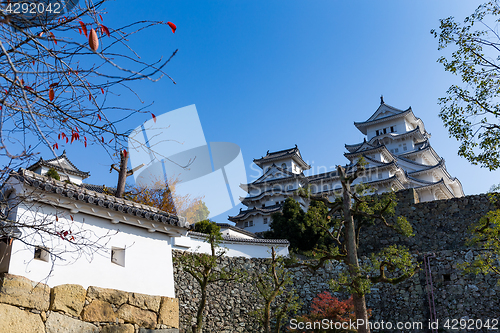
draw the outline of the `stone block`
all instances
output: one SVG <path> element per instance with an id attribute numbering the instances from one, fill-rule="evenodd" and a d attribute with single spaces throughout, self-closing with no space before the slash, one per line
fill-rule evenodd
<path id="1" fill-rule="evenodd" d="M 44 311 L 48 310 L 50 302 L 50 289 L 46 284 L 34 282 L 24 277 L 10 274 L 3 274 L 0 278 L 0 303 L 2 303 Z"/>
<path id="2" fill-rule="evenodd" d="M 161 297 L 161 304 L 159 312 L 158 323 L 169 326 L 175 328 L 179 328 L 179 302 L 177 298 Z"/>
<path id="3" fill-rule="evenodd" d="M 61 311 L 68 314 L 79 317 L 84 306 L 86 295 L 86 290 L 82 286 L 73 284 L 68 284 L 64 285 L 57 286 L 51 289 L 51 299 L 50 310 L 55 311 Z"/>
<path id="4" fill-rule="evenodd" d="M 137 293 L 129 293 L 129 297 L 128 302 L 129 304 L 140 308 L 146 310 L 150 310 L 154 312 L 158 312 L 160 307 L 161 297 L 159 296 L 153 296 Z"/>
<path id="5" fill-rule="evenodd" d="M 179 329 L 175 328 L 163 329 L 152 329 L 140 328 L 138 333 L 179 333 Z"/>
<path id="6" fill-rule="evenodd" d="M 89 322 L 115 322 L 116 318 L 116 315 L 110 303 L 96 299 L 95 299 L 83 309 L 82 316 L 82 320 Z"/>
<path id="7" fill-rule="evenodd" d="M 91 299 L 96 299 L 107 302 L 113 304 L 117 306 L 120 306 L 128 302 L 129 297 L 129 293 L 128 292 L 112 289 L 102 288 L 98 287 L 90 286 L 87 291 L 87 297 Z"/>
<path id="8" fill-rule="evenodd" d="M 99 333 L 99 328 L 92 324 L 78 320 L 62 314 L 55 312 L 51 312 L 48 316 L 46 323 L 46 333 L 66 333 L 70 332 L 79 333 Z"/>
<path id="9" fill-rule="evenodd" d="M 27 333 L 45 333 L 45 327 L 40 316 L 40 315 L 18 309 L 18 308 L 10 305 L 4 304 L 0 304 L 0 332 Z"/>
<path id="10" fill-rule="evenodd" d="M 140 309 L 128 304 L 124 304 L 119 308 L 117 312 L 118 318 L 123 319 L 125 322 L 140 325 L 138 326 L 148 328 L 152 328 L 156 327 L 157 317 L 156 313 L 146 310 Z"/>
<path id="11" fill-rule="evenodd" d="M 135 333 L 135 330 L 134 325 L 130 324 L 123 324 L 119 325 L 110 325 L 102 327 L 101 333 Z"/>

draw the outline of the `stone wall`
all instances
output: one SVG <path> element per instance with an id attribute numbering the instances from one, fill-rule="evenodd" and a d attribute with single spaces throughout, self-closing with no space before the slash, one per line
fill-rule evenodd
<path id="1" fill-rule="evenodd" d="M 425 270 L 421 270 L 411 279 L 395 286 L 377 284 L 367 296 L 368 307 L 372 309 L 372 321 L 390 323 L 394 325 L 407 322 L 414 323 L 414 329 L 405 329 L 404 332 L 429 332 L 430 307 L 429 298 L 434 298 L 435 311 L 439 322 L 439 332 L 467 332 L 463 330 L 444 329 L 446 319 L 480 319 L 484 322 L 488 319 L 500 319 L 500 287 L 495 276 L 471 275 L 464 275 L 456 265 L 465 261 L 471 261 L 477 253 L 467 249 L 464 243 L 468 227 L 493 208 L 486 195 L 471 196 L 443 201 L 418 203 L 413 189 L 398 193 L 399 202 L 396 213 L 406 216 L 412 225 L 416 235 L 408 240 L 380 227 L 367 228 L 361 241 L 362 251 L 368 253 L 394 242 L 408 246 L 422 268 L 424 256 L 429 258 L 434 293 L 429 293 L 430 288 L 426 280 Z M 253 281 L 249 280 L 242 283 L 229 283 L 210 286 L 205 318 L 205 332 L 260 332 L 255 320 L 250 314 L 258 305 Z M 312 299 L 319 293 L 329 289 L 328 281 L 336 278 L 338 271 L 331 263 L 324 269 L 320 269 L 314 274 L 305 269 L 294 268 L 294 285 L 300 296 L 302 303 L 301 313 L 309 312 Z M 200 294 L 197 285 L 188 274 L 179 270 L 174 266 L 174 275 L 176 286 L 176 294 L 180 303 L 180 332 L 188 332 L 193 323 Z M 264 259 L 225 258 L 234 265 L 247 271 L 251 274 L 257 274 L 263 267 Z M 386 329 L 373 332 L 401 332 L 404 330 Z M 473 332 L 487 331 L 477 329 Z M 418 327 L 418 323 L 422 323 L 422 328 Z M 174 256 L 179 255 L 174 250 Z M 337 294 L 341 298 L 346 296 Z"/>
<path id="2" fill-rule="evenodd" d="M 62 285 L 51 288 L 44 284 L 34 282 L 24 277 L 3 273 L 0 277 L 0 332 L 11 333 L 65 333 L 69 332 L 80 333 L 174 333 L 179 331 L 178 300 L 172 298 L 124 292 L 119 290 L 90 287 L 86 290 L 81 285 Z"/>

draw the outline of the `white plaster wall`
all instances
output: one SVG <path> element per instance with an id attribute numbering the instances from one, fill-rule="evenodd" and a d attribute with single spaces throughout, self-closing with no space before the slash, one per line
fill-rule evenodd
<path id="1" fill-rule="evenodd" d="M 282 256 L 288 256 L 288 247 L 283 245 L 279 246 L 278 245 L 256 244 L 239 243 L 223 241 L 220 246 L 227 249 L 225 255 L 231 257 L 260 258 L 271 258 L 271 247 L 274 246 L 276 253 Z M 173 249 L 183 250 L 191 252 L 206 253 L 211 253 L 210 244 L 203 239 L 196 237 L 183 236 L 174 239 Z"/>
<path id="2" fill-rule="evenodd" d="M 74 175 L 68 174 L 67 174 L 69 177 L 69 181 L 76 184 L 82 184 L 82 178 Z M 42 175 L 46 174 L 48 171 L 50 169 L 44 166 L 40 169 L 38 169 L 34 172 L 39 173 L 41 172 Z M 67 180 L 66 174 L 60 171 L 58 171 L 58 175 L 59 174 L 61 179 L 59 180 L 64 181 L 66 178 Z"/>
<path id="3" fill-rule="evenodd" d="M 52 286 L 64 284 L 78 284 L 84 287 L 93 286 L 116 289 L 147 294 L 175 297 L 171 251 L 171 240 L 169 236 L 158 232 L 150 233 L 145 229 L 132 226 L 121 223 L 113 224 L 107 220 L 80 213 L 72 214 L 74 221 L 71 221 L 68 212 L 64 218 L 59 210 L 59 226 L 63 231 L 70 229 L 75 233 L 84 230 L 90 241 L 100 236 L 110 235 L 101 240 L 103 250 L 98 253 L 92 253 L 88 247 L 87 253 L 81 257 L 76 253 L 66 252 L 62 256 L 66 261 L 58 260 L 47 262 L 33 259 L 34 253 L 34 248 L 26 245 L 18 240 L 14 241 L 9 273 L 24 276 L 32 280 L 44 282 Z M 53 249 L 62 249 L 69 243 L 57 237 L 47 237 L 29 236 L 30 231 L 23 230 L 23 236 L 28 240 Z M 125 267 L 112 263 L 110 250 L 112 246 L 125 249 Z M 54 208 L 45 205 L 43 212 L 38 212 L 36 217 L 38 221 L 44 217 L 52 218 L 56 212 Z M 18 216 L 23 220 L 29 219 L 32 215 L 23 204 L 18 210 Z M 67 247 L 68 252 L 73 249 Z"/>
<path id="4" fill-rule="evenodd" d="M 236 231 L 228 228 L 228 229 L 221 230 L 222 235 L 231 237 L 247 239 L 251 239 L 254 238 L 250 236 Z"/>

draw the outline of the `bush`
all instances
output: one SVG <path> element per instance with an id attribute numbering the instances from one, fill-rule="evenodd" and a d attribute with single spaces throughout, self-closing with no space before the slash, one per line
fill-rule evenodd
<path id="1" fill-rule="evenodd" d="M 45 175 L 50 178 L 57 180 L 60 180 L 60 177 L 58 173 L 54 168 L 50 168 Z"/>
<path id="2" fill-rule="evenodd" d="M 325 291 L 317 295 L 317 297 L 313 299 L 311 306 L 311 313 L 297 318 L 297 321 L 304 323 L 305 330 L 301 329 L 300 332 L 316 332 L 320 333 L 325 332 L 356 332 L 356 330 L 344 329 L 329 329 L 319 328 L 313 329 L 312 323 L 317 322 L 321 323 L 325 319 L 332 323 L 355 322 L 356 320 L 354 309 L 353 300 L 351 296 L 348 300 L 341 301 L 339 300 L 329 292 Z M 311 323 L 308 327 L 306 323 Z M 292 330 L 292 332 L 297 332 L 297 330 Z"/>

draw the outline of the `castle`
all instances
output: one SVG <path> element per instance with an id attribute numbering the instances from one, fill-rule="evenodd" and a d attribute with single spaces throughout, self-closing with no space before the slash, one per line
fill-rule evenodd
<path id="1" fill-rule="evenodd" d="M 366 136 L 363 142 L 344 146 L 349 151 L 343 155 L 349 160 L 348 165 L 352 166 L 362 157 L 366 161 L 365 172 L 352 185 L 362 182 L 370 185 L 376 193 L 414 188 L 421 202 L 463 197 L 464 193 L 460 181 L 449 174 L 446 168 L 444 159 L 435 152 L 429 142 L 430 134 L 425 129 L 423 121 L 415 116 L 411 108 L 401 110 L 386 104 L 381 96 L 381 102 L 377 110 L 364 122 L 353 122 L 357 129 Z M 312 194 L 325 194 L 331 201 L 342 187 L 336 170 L 309 176 L 304 176 L 304 171 L 310 169 L 310 165 L 305 162 L 297 146 L 293 148 L 274 152 L 269 152 L 259 159 L 254 159 L 254 163 L 263 170 L 263 175 L 252 183 L 240 185 L 249 195 L 242 199 L 242 203 L 249 208 L 240 211 L 238 215 L 229 217 L 230 221 L 235 222 L 237 227 L 253 232 L 261 232 L 269 229 L 272 214 L 281 211 L 285 199 L 291 197 L 298 201 L 304 210 L 308 208 L 308 200 L 298 196 L 296 192 L 298 188 L 309 188 Z"/>

